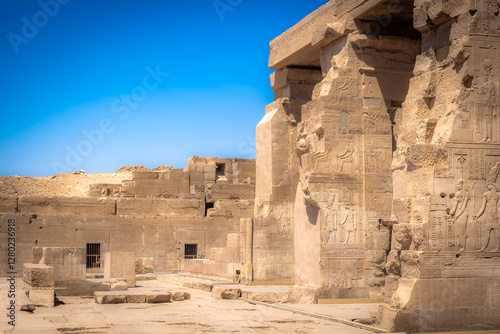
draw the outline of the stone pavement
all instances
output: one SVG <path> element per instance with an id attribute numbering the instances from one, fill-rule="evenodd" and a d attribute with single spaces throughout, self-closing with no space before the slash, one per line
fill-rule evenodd
<path id="1" fill-rule="evenodd" d="M 60 297 L 66 304 L 51 308 L 37 308 L 33 314 L 19 311 L 21 305 L 28 303 L 22 283 L 18 280 L 17 294 L 16 327 L 14 331 L 7 323 L 8 318 L 4 316 L 0 323 L 0 332 L 9 333 L 131 333 L 135 334 L 144 333 L 300 333 L 370 333 L 370 331 L 352 327 L 326 320 L 238 300 L 217 300 L 212 298 L 209 292 L 172 285 L 157 281 L 148 281 L 138 282 L 138 291 L 187 291 L 192 295 L 190 300 L 160 304 L 127 304 L 105 305 L 94 304 L 93 298 L 69 297 Z M 343 305 L 339 306 L 323 305 L 298 305 L 284 304 L 287 306 L 310 312 L 320 312 L 334 316 L 349 318 L 351 313 L 357 317 L 368 317 L 379 305 Z M 0 283 L 0 307 L 5 310 L 8 304 L 6 278 L 1 278 Z"/>

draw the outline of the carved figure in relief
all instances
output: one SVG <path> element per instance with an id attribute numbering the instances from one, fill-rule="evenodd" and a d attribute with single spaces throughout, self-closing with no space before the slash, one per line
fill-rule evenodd
<path id="1" fill-rule="evenodd" d="M 479 211 L 475 216 L 474 219 L 484 217 L 481 222 L 482 228 L 482 243 L 481 251 L 484 251 L 493 245 L 493 251 L 498 251 L 500 246 L 499 243 L 499 237 L 498 202 L 500 197 L 498 191 L 498 185 L 489 181 L 486 185 L 488 191 L 483 194 L 482 206 Z"/>
<path id="2" fill-rule="evenodd" d="M 328 206 L 325 215 L 328 221 L 328 226 L 323 239 L 324 244 L 331 243 L 329 244 L 334 244 L 338 242 L 336 235 L 337 235 L 337 224 L 338 212 L 334 209 L 335 198 L 335 194 L 332 194 L 328 201 Z"/>
<path id="3" fill-rule="evenodd" d="M 357 230 L 356 225 L 356 211 L 352 210 L 352 207 L 346 207 L 345 216 L 343 220 L 341 221 L 339 225 L 344 227 L 345 229 L 345 238 L 343 242 L 345 244 L 351 244 L 355 243 L 355 231 Z"/>
<path id="4" fill-rule="evenodd" d="M 493 123 L 497 118 L 496 103 L 496 86 L 492 83 L 489 89 L 489 103 L 483 105 L 482 108 L 484 112 L 485 131 L 483 139 L 479 142 L 483 142 L 487 143 L 492 141 L 492 134 L 493 133 L 492 129 Z M 485 89 L 488 90 L 487 85 Z"/>
<path id="5" fill-rule="evenodd" d="M 277 222 L 281 223 L 280 224 L 280 231 L 278 232 L 278 236 L 287 236 L 288 234 L 288 224 L 290 216 L 289 214 L 289 210 L 287 206 L 286 206 L 281 209 L 279 217 L 277 218 Z M 288 198 L 284 201 L 287 202 Z"/>
<path id="6" fill-rule="evenodd" d="M 352 157 L 354 153 L 354 149 L 352 147 L 352 142 L 349 140 L 347 143 L 347 145 L 343 153 L 337 156 L 339 159 L 339 167 L 337 171 L 339 173 L 344 172 L 344 166 L 346 162 L 350 162 L 352 161 Z"/>
<path id="7" fill-rule="evenodd" d="M 449 219 L 451 219 L 455 226 L 455 237 L 456 245 L 460 247 L 460 251 L 464 250 L 466 246 L 466 233 L 468 217 L 467 208 L 468 203 L 470 199 L 470 196 L 467 190 L 464 189 L 465 179 L 459 179 L 456 186 L 457 190 L 454 199 L 454 203 L 449 214 Z"/>

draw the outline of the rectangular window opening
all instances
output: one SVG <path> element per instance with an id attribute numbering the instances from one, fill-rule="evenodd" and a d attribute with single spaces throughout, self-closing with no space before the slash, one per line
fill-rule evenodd
<path id="1" fill-rule="evenodd" d="M 185 244 L 185 259 L 196 259 L 197 257 L 197 244 Z"/>
<path id="2" fill-rule="evenodd" d="M 205 216 L 209 215 L 208 214 L 208 210 L 210 209 L 213 209 L 214 207 L 214 203 L 209 203 L 205 202 Z"/>
<path id="3" fill-rule="evenodd" d="M 217 163 L 216 166 L 216 175 L 219 176 L 224 176 L 225 174 L 225 164 L 223 163 Z"/>
<path id="4" fill-rule="evenodd" d="M 86 248 L 86 268 L 100 268 L 100 244 L 96 243 L 87 243 Z"/>

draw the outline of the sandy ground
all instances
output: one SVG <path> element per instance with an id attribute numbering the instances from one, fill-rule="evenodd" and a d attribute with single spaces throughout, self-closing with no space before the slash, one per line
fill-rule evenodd
<path id="1" fill-rule="evenodd" d="M 325 320 L 319 319 L 283 310 L 276 309 L 261 305 L 256 305 L 240 300 L 217 300 L 212 298 L 210 293 L 171 285 L 157 281 L 137 282 L 140 287 L 136 290 L 161 291 L 188 291 L 192 296 L 190 300 L 160 304 L 127 304 L 105 305 L 95 304 L 92 298 L 60 297 L 66 303 L 53 308 L 38 307 L 33 314 L 19 311 L 20 306 L 29 303 L 25 294 L 26 286 L 18 280 L 16 290 L 16 326 L 14 330 L 7 324 L 9 320 L 5 314 L 0 320 L 0 332 L 9 333 L 175 333 L 334 333 L 351 334 L 372 332 Z M 341 318 L 369 317 L 371 312 L 376 312 L 378 304 L 324 305 L 304 305 L 282 304 L 289 308 Z M 0 306 L 6 315 L 8 303 L 8 283 L 6 278 L 0 278 Z"/>

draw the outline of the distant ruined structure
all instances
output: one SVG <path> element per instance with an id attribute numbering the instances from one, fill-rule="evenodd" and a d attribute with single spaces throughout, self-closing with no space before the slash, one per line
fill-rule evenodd
<path id="1" fill-rule="evenodd" d="M 309 304 L 320 299 L 384 298 L 377 318 L 379 327 L 392 331 L 430 331 L 500 329 L 500 233 L 498 209 L 500 194 L 500 111 L 498 107 L 500 64 L 500 0 L 393 0 L 331 0 L 271 42 L 270 68 L 276 70 L 270 77 L 275 96 L 256 128 L 256 160 L 191 157 L 185 169 L 167 169 L 156 172 L 125 171 L 113 174 L 77 175 L 65 174 L 44 178 L 9 177 L 0 179 L 0 274 L 5 276 L 6 233 L 7 219 L 18 219 L 19 262 L 32 262 L 32 247 L 86 247 L 99 244 L 102 251 L 132 251 L 137 258 L 152 257 L 154 272 L 178 271 L 260 282 L 290 282 L 290 301 Z"/>

